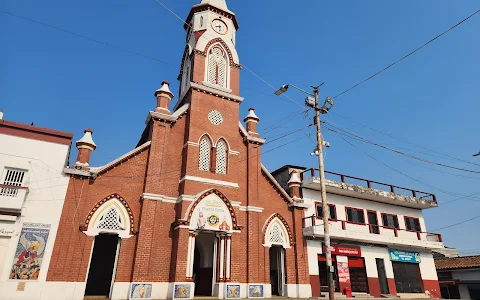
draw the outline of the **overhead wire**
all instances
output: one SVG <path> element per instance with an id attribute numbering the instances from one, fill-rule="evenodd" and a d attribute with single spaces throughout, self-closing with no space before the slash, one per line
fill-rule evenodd
<path id="1" fill-rule="evenodd" d="M 352 90 L 362 84 L 370 80 L 385 71 L 412 55 L 431 43 L 444 35 L 455 28 L 463 23 L 475 15 L 480 12 L 480 9 L 479 9 L 459 22 L 449 28 L 433 38 L 428 41 L 422 45 L 401 58 L 390 64 L 379 71 L 370 76 L 347 89 L 333 97 L 334 99 Z"/>
<path id="2" fill-rule="evenodd" d="M 385 149 L 404 156 L 417 160 L 427 163 L 443 167 L 457 170 L 471 173 L 480 174 L 480 171 L 473 170 L 462 168 L 441 163 L 436 162 L 431 160 L 429 160 L 413 155 L 394 149 L 372 141 L 364 138 L 360 136 L 350 133 L 341 132 L 327 126 L 325 127 L 330 131 L 335 132 L 341 135 L 347 136 L 347 137 L 361 141 L 365 143 L 371 144 Z"/>
<path id="3" fill-rule="evenodd" d="M 333 114 L 345 119 L 348 120 L 368 129 L 389 137 L 396 140 L 415 146 L 423 149 L 443 156 L 457 161 L 467 163 L 473 165 L 480 166 L 480 164 L 479 163 L 475 163 L 455 157 L 444 153 L 439 152 L 411 142 L 394 136 L 390 134 L 381 131 L 377 129 L 371 127 L 358 121 L 352 119 L 342 115 L 335 112 L 332 112 Z"/>

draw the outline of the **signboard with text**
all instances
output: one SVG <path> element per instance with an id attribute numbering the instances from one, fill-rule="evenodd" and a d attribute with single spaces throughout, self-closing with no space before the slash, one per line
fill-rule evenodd
<path id="1" fill-rule="evenodd" d="M 414 252 L 406 251 L 401 250 L 389 249 L 389 254 L 391 262 L 392 261 L 404 262 L 411 263 L 419 263 L 421 262 L 420 255 L 418 252 Z"/>
<path id="2" fill-rule="evenodd" d="M 331 251 L 332 255 L 336 255 L 351 256 L 361 257 L 361 251 L 360 247 L 356 246 L 349 246 L 331 245 Z M 323 248 L 325 254 L 325 245 Z"/>

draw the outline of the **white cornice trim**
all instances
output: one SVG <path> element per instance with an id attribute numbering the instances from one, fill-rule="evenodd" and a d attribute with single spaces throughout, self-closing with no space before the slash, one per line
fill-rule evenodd
<path id="1" fill-rule="evenodd" d="M 240 207 L 241 203 L 240 201 L 236 201 L 230 200 L 231 205 L 234 207 Z"/>
<path id="2" fill-rule="evenodd" d="M 193 202 L 196 198 L 196 196 L 188 195 L 181 195 L 177 197 L 171 197 L 163 195 L 150 193 L 142 193 L 142 198 L 151 200 L 160 201 L 168 203 L 179 203 L 183 201 Z"/>
<path id="3" fill-rule="evenodd" d="M 174 113 L 170 115 L 171 114 L 167 114 L 151 111 L 150 111 L 148 115 L 146 121 L 146 125 L 152 118 L 156 118 L 168 121 L 175 122 L 177 121 L 179 117 L 183 115 L 188 109 L 189 108 L 189 104 L 185 104 L 177 110 L 175 106 L 175 110 L 176 109 Z"/>
<path id="4" fill-rule="evenodd" d="M 234 155 L 240 155 L 240 152 L 238 151 L 229 150 L 229 154 Z"/>
<path id="5" fill-rule="evenodd" d="M 161 195 L 149 193 L 143 193 L 142 196 L 143 199 L 146 199 L 160 201 L 168 203 L 173 203 L 173 204 L 177 203 L 177 199 L 179 198 L 164 196 L 166 195 Z"/>
<path id="6" fill-rule="evenodd" d="M 193 181 L 198 182 L 215 185 L 234 188 L 239 188 L 239 185 L 236 183 L 218 180 L 211 179 L 193 176 L 186 175 L 178 182 L 181 183 L 184 181 Z"/>
<path id="7" fill-rule="evenodd" d="M 184 148 L 188 146 L 194 146 L 198 147 L 199 145 L 199 144 L 195 142 L 188 141 L 183 145 L 183 149 Z"/>
<path id="8" fill-rule="evenodd" d="M 238 102 L 242 102 L 244 99 L 243 97 L 237 96 L 220 90 L 209 87 L 205 85 L 202 85 L 192 82 L 191 81 L 190 86 L 193 88 L 199 89 L 219 96 L 233 100 Z"/>
<path id="9" fill-rule="evenodd" d="M 249 134 L 250 135 L 247 135 L 245 139 L 250 142 L 253 142 L 258 143 L 263 145 L 264 143 L 265 145 L 266 140 L 267 139 L 265 139 L 254 137 Z"/>
<path id="10" fill-rule="evenodd" d="M 240 205 L 239 210 L 244 211 L 259 212 L 259 213 L 263 212 L 264 208 L 260 207 L 250 206 L 241 206 Z"/>
<path id="11" fill-rule="evenodd" d="M 203 81 L 202 84 L 207 87 L 211 88 L 215 90 L 218 90 L 222 92 L 231 93 L 232 91 L 231 89 L 222 87 L 217 85 L 211 84 L 209 82 Z"/>

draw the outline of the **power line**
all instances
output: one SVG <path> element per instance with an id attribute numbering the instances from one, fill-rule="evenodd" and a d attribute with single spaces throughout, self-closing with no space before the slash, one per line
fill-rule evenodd
<path id="1" fill-rule="evenodd" d="M 176 68 L 177 66 L 169 62 L 135 51 L 116 45 L 106 42 L 90 37 L 56 26 L 47 23 L 22 16 L 0 9 L 0 12 L 10 16 L 14 17 L 40 25 L 78 37 L 115 49 L 116 49 L 135 55 L 158 62 L 166 64 L 172 67 Z M 252 71 L 244 65 L 243 66 L 244 68 L 262 81 L 268 85 L 273 88 L 273 86 L 257 74 Z M 176 17 L 189 26 L 183 19 L 176 14 L 170 9 L 161 2 L 156 1 Z M 289 101 L 304 108 L 304 107 L 291 98 L 286 95 L 281 95 L 285 98 L 279 98 L 285 101 Z M 251 90 L 258 93 L 260 92 L 250 89 Z M 203 34 L 202 37 L 206 38 Z M 266 95 L 265 93 L 261 93 L 262 94 Z"/>
<path id="2" fill-rule="evenodd" d="M 405 153 L 401 151 L 385 146 L 364 138 L 360 136 L 348 132 L 344 133 L 345 132 L 340 132 L 327 126 L 325 126 L 327 129 L 338 134 L 370 144 L 380 147 L 398 154 L 414 159 L 427 163 L 443 167 L 457 170 L 471 173 L 480 174 L 480 171 L 478 171 L 467 169 L 457 167 L 436 162 Z"/>
<path id="3" fill-rule="evenodd" d="M 438 231 L 442 230 L 456 226 L 472 221 L 476 219 L 480 218 L 480 215 L 476 216 L 472 218 L 456 223 L 443 227 L 431 230 L 434 231 Z"/>
<path id="4" fill-rule="evenodd" d="M 460 200 L 460 199 L 461 198 L 465 198 L 470 197 L 446 190 L 424 182 L 417 179 L 394 168 L 364 151 L 359 149 L 359 148 L 350 142 L 345 139 L 345 138 L 341 137 L 342 141 L 343 140 L 354 148 L 359 150 L 372 159 L 383 165 L 388 168 L 412 180 L 419 183 L 439 191 L 448 194 L 452 196 L 460 196 L 460 198 L 455 200 L 455 201 Z M 439 203 L 442 204 L 444 203 Z"/>
<path id="5" fill-rule="evenodd" d="M 368 129 L 384 135 L 396 140 L 415 146 L 423 149 L 443 156 L 448 158 L 473 165 L 480 166 L 480 164 L 468 161 L 449 155 L 439 152 L 411 142 L 403 139 L 401 139 L 392 135 L 371 127 L 358 121 L 352 119 L 334 112 L 331 112 L 334 114 L 340 117 L 355 123 L 359 125 Z"/>
<path id="6" fill-rule="evenodd" d="M 452 30 L 466 21 L 478 13 L 480 10 L 477 10 L 472 14 L 462 20 L 453 26 L 443 32 L 422 45 L 403 57 L 394 62 L 367 78 L 363 80 L 337 95 L 332 98 L 336 98 L 348 92 L 362 84 L 366 82 L 383 72 L 395 65 L 401 61 L 407 58 L 426 46 L 442 36 Z"/>
<path id="7" fill-rule="evenodd" d="M 141 57 L 159 62 L 176 68 L 173 64 L 138 52 L 109 43 L 93 38 L 84 35 L 62 28 L 52 25 L 39 21 L 29 18 L 8 12 L 0 9 L 0 12 L 5 14 L 28 21 L 34 23 L 60 31 L 78 37 L 100 44 L 108 47 L 116 49 L 136 55 Z"/>

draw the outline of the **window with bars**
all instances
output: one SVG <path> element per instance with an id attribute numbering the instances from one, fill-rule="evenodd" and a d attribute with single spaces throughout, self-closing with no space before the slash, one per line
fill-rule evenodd
<path id="1" fill-rule="evenodd" d="M 399 226 L 398 219 L 397 215 L 388 214 L 382 213 L 383 226 L 386 227 L 394 229 L 393 228 L 399 229 Z"/>
<path id="2" fill-rule="evenodd" d="M 23 183 L 26 177 L 26 175 L 25 177 L 26 171 L 23 170 L 6 168 L 5 170 L 2 184 L 8 186 L 13 186 L 18 187 L 22 186 Z M 0 189 L 0 195 L 3 196 L 16 197 L 18 193 L 19 188 L 14 188 L 2 186 Z"/>
<path id="3" fill-rule="evenodd" d="M 222 174 L 226 174 L 227 170 L 227 162 L 228 156 L 227 158 L 228 151 L 227 153 L 228 149 L 226 142 L 224 140 L 220 140 L 217 144 L 216 151 L 216 170 L 215 168 L 216 173 Z"/>
<path id="4" fill-rule="evenodd" d="M 218 85 L 222 87 L 227 87 L 227 61 L 226 56 L 224 52 L 220 47 L 217 46 L 212 48 L 209 52 L 208 63 L 207 68 L 207 82 L 213 84 Z"/>
<path id="5" fill-rule="evenodd" d="M 422 231 L 421 229 L 420 222 L 418 218 L 409 217 L 405 217 L 405 221 L 406 227 L 407 230 L 420 232 Z"/>
<path id="6" fill-rule="evenodd" d="M 211 144 L 210 140 L 207 136 L 203 136 L 200 142 L 199 161 L 199 169 L 203 171 L 208 171 L 210 170 L 211 156 Z"/>

